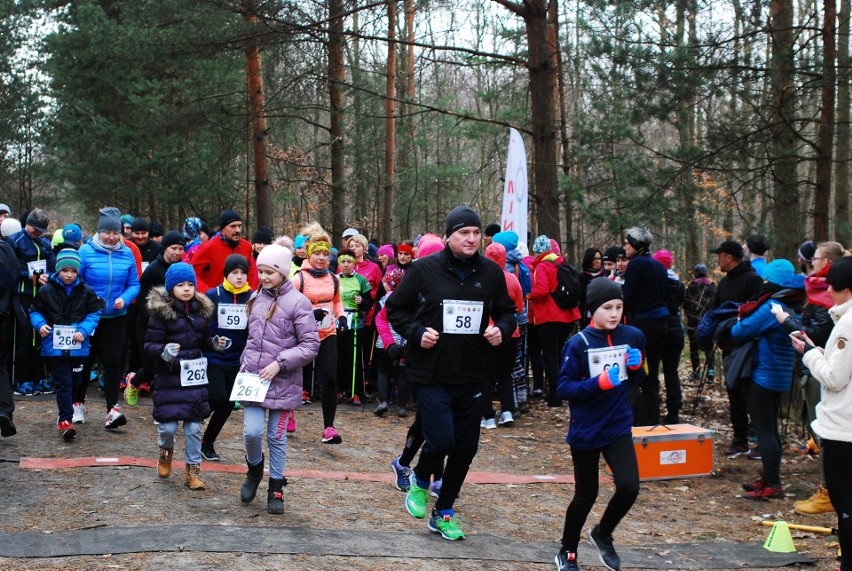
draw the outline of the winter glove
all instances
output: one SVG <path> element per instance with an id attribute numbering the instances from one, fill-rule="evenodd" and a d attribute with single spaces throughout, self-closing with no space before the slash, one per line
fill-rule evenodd
<path id="1" fill-rule="evenodd" d="M 161 354 L 162 359 L 167 362 L 172 362 L 177 356 L 180 349 L 180 345 L 176 343 L 169 343 L 165 345 L 165 346 Z"/>
<path id="2" fill-rule="evenodd" d="M 398 360 L 404 357 L 404 348 L 400 344 L 394 343 L 387 348 L 387 353 L 388 357 L 392 360 Z"/>
<path id="3" fill-rule="evenodd" d="M 345 316 L 342 316 L 338 318 L 337 323 L 337 332 L 340 333 L 347 332 L 348 328 L 347 320 Z"/>
<path id="4" fill-rule="evenodd" d="M 627 360 L 626 364 L 629 369 L 634 370 L 638 369 L 642 363 L 642 354 L 640 350 L 636 348 L 629 348 L 627 352 Z"/>
<path id="5" fill-rule="evenodd" d="M 619 377 L 619 369 L 618 365 L 614 365 L 598 376 L 598 383 L 601 389 L 605 390 L 609 390 L 618 386 L 622 382 Z"/>
<path id="6" fill-rule="evenodd" d="M 214 350 L 218 352 L 224 351 L 228 349 L 232 346 L 232 340 L 225 336 L 221 336 L 217 335 L 212 338 L 212 342 Z"/>

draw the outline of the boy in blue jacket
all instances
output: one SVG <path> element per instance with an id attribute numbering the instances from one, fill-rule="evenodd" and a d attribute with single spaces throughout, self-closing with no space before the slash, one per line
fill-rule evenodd
<path id="1" fill-rule="evenodd" d="M 240 357 L 246 345 L 248 337 L 246 305 L 253 292 L 248 283 L 249 261 L 241 254 L 231 254 L 226 258 L 224 266 L 224 280 L 222 284 L 207 291 L 207 297 L 214 303 L 214 314 L 211 323 L 211 336 L 222 335 L 231 340 L 231 345 L 222 351 L 204 353 L 208 360 L 208 394 L 212 414 L 202 437 L 201 452 L 203 458 L 208 461 L 218 461 L 221 457 L 215 452 L 214 444 L 218 436 L 234 409 L 234 403 L 229 399 L 240 367 Z"/>
<path id="2" fill-rule="evenodd" d="M 71 247 L 59 252 L 56 258 L 55 271 L 38 291 L 29 312 L 31 325 L 41 335 L 41 355 L 49 359 L 55 382 L 55 392 L 59 414 L 57 427 L 64 441 L 72 441 L 76 435 L 76 429 L 72 422 L 73 408 L 73 395 L 82 383 L 83 362 L 89 353 L 89 339 L 99 322 L 102 304 L 92 288 L 83 282 L 78 275 L 81 263 L 79 253 Z"/>
<path id="3" fill-rule="evenodd" d="M 638 465 L 632 439 L 633 417 L 630 404 L 631 387 L 641 382 L 645 378 L 644 362 L 645 336 L 639 329 L 621 324 L 624 307 L 622 287 L 608 279 L 597 279 L 589 282 L 586 299 L 587 308 L 592 317 L 591 324 L 568 341 L 563 352 L 563 363 L 557 389 L 558 397 L 569 401 L 570 413 L 569 431 L 566 440 L 570 447 L 574 466 L 575 494 L 566 512 L 561 549 L 554 559 L 559 570 L 578 570 L 577 553 L 581 531 L 598 495 L 599 461 L 601 453 L 612 470 L 616 490 L 608 505 L 600 522 L 589 533 L 590 542 L 597 549 L 601 563 L 609 570 L 620 570 L 620 559 L 613 546 L 612 533 L 638 497 L 639 487 Z"/>

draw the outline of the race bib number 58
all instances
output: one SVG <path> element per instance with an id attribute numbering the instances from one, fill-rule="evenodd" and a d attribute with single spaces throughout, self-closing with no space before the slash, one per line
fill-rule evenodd
<path id="1" fill-rule="evenodd" d="M 443 332 L 455 334 L 479 334 L 483 313 L 483 302 L 479 301 L 449 300 L 443 300 Z"/>

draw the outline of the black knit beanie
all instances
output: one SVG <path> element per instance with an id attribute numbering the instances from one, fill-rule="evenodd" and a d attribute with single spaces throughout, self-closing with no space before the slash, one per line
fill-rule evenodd
<path id="1" fill-rule="evenodd" d="M 463 228 L 471 226 L 481 228 L 481 220 L 478 214 L 473 210 L 466 206 L 457 206 L 448 213 L 446 220 L 446 225 L 445 236 L 449 237 L 455 232 Z"/>
<path id="2" fill-rule="evenodd" d="M 623 300 L 622 286 L 608 279 L 602 278 L 590 280 L 587 288 L 586 301 L 586 305 L 587 309 L 592 316 L 600 306 L 609 301 L 614 299 Z"/>
<path id="3" fill-rule="evenodd" d="M 247 274 L 249 270 L 249 262 L 245 257 L 239 254 L 231 254 L 226 259 L 224 265 L 224 277 L 227 277 L 234 269 L 242 268 Z"/>

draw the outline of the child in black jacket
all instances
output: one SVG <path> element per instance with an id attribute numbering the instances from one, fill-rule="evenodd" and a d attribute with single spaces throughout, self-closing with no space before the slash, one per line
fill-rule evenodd
<path id="1" fill-rule="evenodd" d="M 64 440 L 71 441 L 76 435 L 76 429 L 72 422 L 73 408 L 73 395 L 82 382 L 82 372 L 83 362 L 89 353 L 89 339 L 98 324 L 103 303 L 91 288 L 79 278 L 80 256 L 76 250 L 68 248 L 59 252 L 56 259 L 55 272 L 49 278 L 46 284 L 40 288 L 29 312 L 31 325 L 41 335 L 41 355 L 49 359 L 55 383 L 55 392 L 59 414 L 57 427 Z"/>

